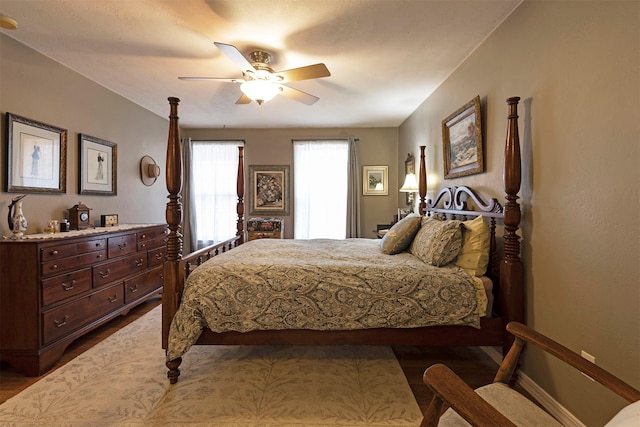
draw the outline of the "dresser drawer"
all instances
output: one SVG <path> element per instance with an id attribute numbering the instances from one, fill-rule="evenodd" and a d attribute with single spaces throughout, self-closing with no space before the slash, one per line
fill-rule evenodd
<path id="1" fill-rule="evenodd" d="M 108 238 L 108 256 L 110 259 L 122 256 L 133 253 L 137 252 L 136 241 L 136 235 L 132 233 L 126 235 Z"/>
<path id="2" fill-rule="evenodd" d="M 79 254 L 96 251 L 101 251 L 106 249 L 106 239 L 101 238 L 74 243 L 41 248 L 41 260 L 46 261 L 55 260 Z"/>
<path id="3" fill-rule="evenodd" d="M 163 265 L 166 255 L 166 246 L 162 246 L 162 247 L 148 251 L 147 254 L 148 258 L 147 263 L 148 261 L 148 267 L 150 268 L 158 266 Z"/>
<path id="4" fill-rule="evenodd" d="M 144 247 L 149 248 L 157 247 L 159 245 L 164 244 L 166 238 L 167 232 L 166 227 L 159 227 L 157 228 L 136 233 L 138 244 L 145 244 Z M 156 241 L 152 245 L 151 241 Z"/>
<path id="5" fill-rule="evenodd" d="M 153 291 L 162 288 L 163 284 L 163 268 L 157 268 L 155 269 L 134 277 L 125 281 L 124 283 L 125 303 L 128 304 L 135 300 L 147 295 Z"/>
<path id="6" fill-rule="evenodd" d="M 105 249 L 100 251 L 97 251 L 69 257 L 57 260 L 48 261 L 41 264 L 41 272 L 42 276 L 50 276 L 76 270 L 80 268 L 88 266 L 106 259 L 106 253 Z"/>
<path id="7" fill-rule="evenodd" d="M 109 284 L 123 279 L 124 277 L 136 274 L 143 271 L 147 268 L 147 253 L 142 253 L 140 254 L 136 253 L 136 254 L 100 264 L 92 267 L 93 288 Z"/>
<path id="8" fill-rule="evenodd" d="M 117 309 L 124 306 L 123 284 L 117 284 L 65 305 L 43 313 L 43 342 L 45 345 L 68 334 Z"/>
<path id="9" fill-rule="evenodd" d="M 91 287 L 91 268 L 80 270 L 57 276 L 42 281 L 42 304 L 45 306 L 56 303 L 83 293 L 90 291 Z"/>

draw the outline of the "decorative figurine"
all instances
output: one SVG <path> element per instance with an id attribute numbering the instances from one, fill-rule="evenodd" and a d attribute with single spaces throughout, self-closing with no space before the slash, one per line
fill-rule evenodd
<path id="1" fill-rule="evenodd" d="M 27 221 L 23 213 L 22 208 L 22 199 L 27 195 L 22 195 L 16 197 L 12 199 L 12 203 L 9 205 L 8 222 L 9 228 L 13 233 L 11 239 L 15 240 L 24 238 L 24 233 L 27 228 Z"/>

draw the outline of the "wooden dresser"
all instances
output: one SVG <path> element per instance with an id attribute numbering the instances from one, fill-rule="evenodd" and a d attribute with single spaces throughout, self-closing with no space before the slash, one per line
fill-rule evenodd
<path id="1" fill-rule="evenodd" d="M 161 292 L 163 284 L 163 266 L 166 253 L 166 225 L 125 225 L 49 235 L 31 235 L 23 240 L 0 240 L 0 359 L 12 365 L 14 369 L 30 376 L 42 375 L 52 367 L 72 341 L 116 316 L 127 313 L 132 307 Z"/>

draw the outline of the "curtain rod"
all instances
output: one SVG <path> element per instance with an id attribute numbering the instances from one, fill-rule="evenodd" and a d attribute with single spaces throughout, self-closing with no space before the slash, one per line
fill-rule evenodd
<path id="1" fill-rule="evenodd" d="M 291 141 L 292 143 L 299 142 L 321 142 L 325 141 L 327 142 L 340 141 L 344 141 L 350 139 L 348 138 L 332 138 L 322 139 L 317 138 L 313 139 L 292 139 Z M 360 138 L 354 138 L 354 141 L 358 142 Z"/>

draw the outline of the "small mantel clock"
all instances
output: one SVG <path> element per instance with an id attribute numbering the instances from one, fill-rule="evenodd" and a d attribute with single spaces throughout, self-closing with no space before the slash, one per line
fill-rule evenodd
<path id="1" fill-rule="evenodd" d="M 69 209 L 69 214 L 70 228 L 80 230 L 84 229 L 91 228 L 90 216 L 90 212 L 91 208 L 89 208 L 85 205 L 80 202 Z"/>

